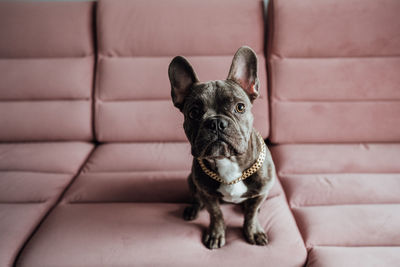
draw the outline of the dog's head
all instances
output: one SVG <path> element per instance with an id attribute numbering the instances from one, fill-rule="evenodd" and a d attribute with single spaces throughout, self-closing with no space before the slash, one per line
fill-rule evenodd
<path id="1" fill-rule="evenodd" d="M 184 114 L 184 128 L 186 135 L 192 146 L 192 156 L 211 159 L 235 156 L 246 153 L 253 124 L 253 117 L 251 110 L 253 101 L 258 97 L 257 58 L 253 50 L 248 47 L 241 47 L 234 56 L 227 79 L 200 83 L 192 67 L 184 57 L 178 56 L 173 59 L 169 66 L 168 72 L 171 85 L 171 94 L 174 105 Z"/>

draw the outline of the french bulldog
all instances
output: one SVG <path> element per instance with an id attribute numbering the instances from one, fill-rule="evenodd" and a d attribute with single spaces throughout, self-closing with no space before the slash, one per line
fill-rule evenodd
<path id="1" fill-rule="evenodd" d="M 189 187 L 193 197 L 192 205 L 186 208 L 183 213 L 183 219 L 188 220 L 194 220 L 202 208 L 206 208 L 210 216 L 210 225 L 203 237 L 203 244 L 210 249 L 216 249 L 225 245 L 225 225 L 219 202 L 241 203 L 244 213 L 244 235 L 248 243 L 263 246 L 268 243 L 267 235 L 258 220 L 257 216 L 261 205 L 265 199 L 276 178 L 275 169 L 271 155 L 259 133 L 253 127 L 253 116 L 251 110 L 253 102 L 259 95 L 259 81 L 257 77 L 257 57 L 253 50 L 246 46 L 242 46 L 235 54 L 226 80 L 200 82 L 193 68 L 183 56 L 176 56 L 169 65 L 168 73 L 171 85 L 171 95 L 173 103 L 184 115 L 183 129 L 191 145 L 191 152 L 193 156 L 192 170 L 188 178 Z"/>

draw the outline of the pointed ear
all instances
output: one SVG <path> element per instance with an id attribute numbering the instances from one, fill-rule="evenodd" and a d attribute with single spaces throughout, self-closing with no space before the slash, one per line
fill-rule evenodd
<path id="1" fill-rule="evenodd" d="M 259 81 L 257 77 L 257 58 L 255 53 L 250 47 L 244 46 L 239 48 L 234 56 L 229 73 L 228 77 L 227 79 L 235 82 L 241 86 L 248 95 L 252 102 L 258 97 L 259 93 Z"/>
<path id="2" fill-rule="evenodd" d="M 188 93 L 194 83 L 198 82 L 197 77 L 192 67 L 184 57 L 178 56 L 171 61 L 168 71 L 169 78 L 171 85 L 171 95 L 174 105 L 181 110 L 183 106 L 184 100 Z"/>

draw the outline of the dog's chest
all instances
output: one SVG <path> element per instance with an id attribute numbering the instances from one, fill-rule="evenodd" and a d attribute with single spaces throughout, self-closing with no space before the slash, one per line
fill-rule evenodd
<path id="1" fill-rule="evenodd" d="M 223 200 L 227 202 L 240 203 L 246 199 L 240 196 L 244 195 L 247 191 L 247 186 L 241 181 L 237 183 L 232 185 L 221 184 L 218 190 L 223 196 Z M 216 164 L 218 171 L 219 176 L 226 181 L 230 182 L 236 179 L 242 175 L 242 171 L 240 169 L 239 165 L 235 162 L 228 159 L 220 159 L 216 160 Z"/>

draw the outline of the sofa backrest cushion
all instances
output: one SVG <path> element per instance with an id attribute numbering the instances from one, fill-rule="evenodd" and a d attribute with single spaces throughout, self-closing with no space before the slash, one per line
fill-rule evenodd
<path id="1" fill-rule="evenodd" d="M 126 142 L 182 141 L 186 140 L 182 127 L 183 115 L 173 106 L 170 95 L 170 85 L 167 72 L 170 61 L 177 55 L 183 55 L 189 59 L 201 81 L 226 79 L 234 53 L 240 46 L 247 45 L 253 48 L 258 55 L 259 77 L 261 81 L 261 98 L 255 101 L 254 109 L 256 126 L 266 138 L 269 130 L 266 84 L 265 59 L 263 55 L 264 42 L 263 7 L 262 1 L 222 0 L 218 1 L 210 0 L 199 1 L 195 0 L 138 0 L 134 1 L 124 0 L 100 0 L 97 8 L 98 64 L 95 96 L 96 100 L 95 129 L 97 139 L 102 142 Z"/>
<path id="2" fill-rule="evenodd" d="M 0 141 L 38 141 L 61 140 L 92 140 L 91 101 L 94 66 L 93 21 L 93 2 L 9 2 L 0 2 Z"/>
<path id="3" fill-rule="evenodd" d="M 271 140 L 276 143 L 313 142 L 373 142 L 400 141 L 400 0 L 329 0 L 325 1 L 313 0 L 292 1 L 286 0 L 272 0 L 270 7 L 271 21 L 270 20 L 268 62 L 270 70 L 271 99 Z"/>

